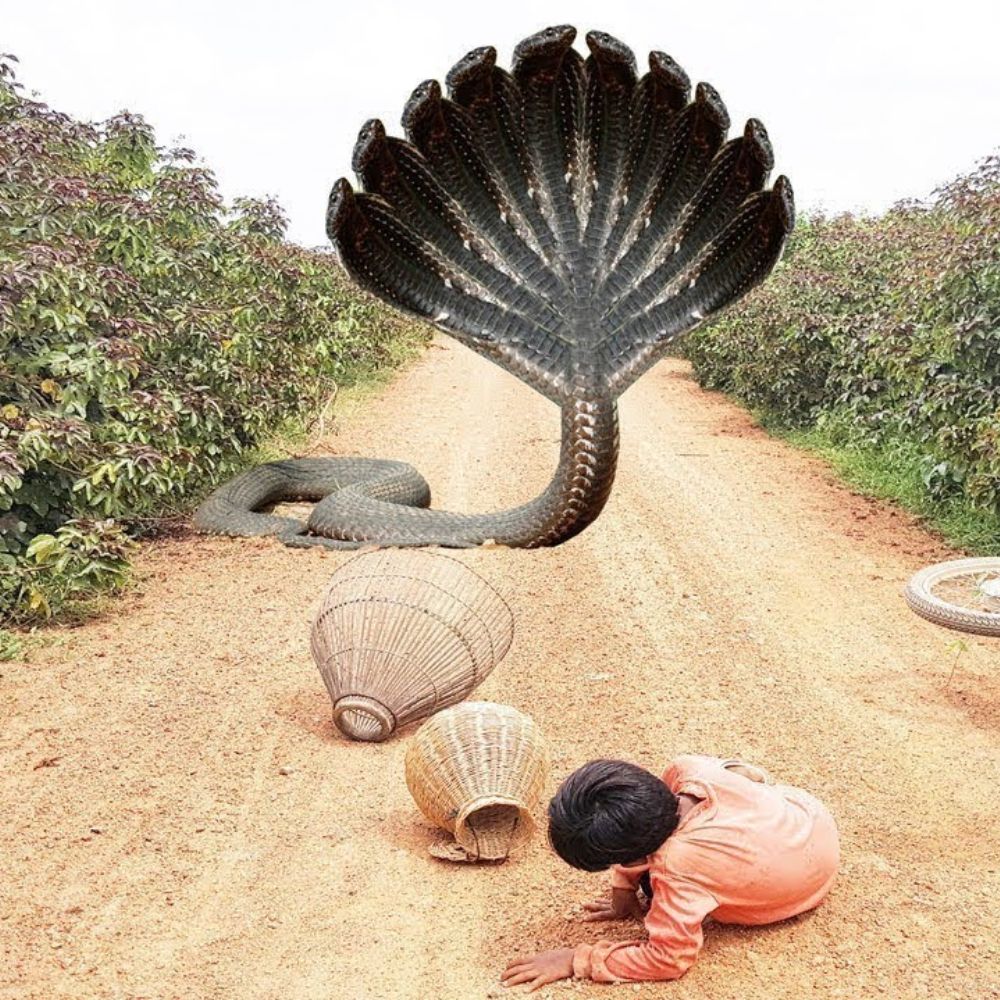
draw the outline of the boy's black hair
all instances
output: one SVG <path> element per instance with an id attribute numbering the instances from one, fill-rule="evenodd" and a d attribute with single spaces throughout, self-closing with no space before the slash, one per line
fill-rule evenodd
<path id="1" fill-rule="evenodd" d="M 676 828 L 678 821 L 677 798 L 662 780 L 639 766 L 620 760 L 595 760 L 574 771 L 563 783 L 551 801 L 548 810 L 550 843 L 559 856 L 571 866 L 587 871 L 601 871 L 613 864 L 635 863 L 657 850 Z"/>

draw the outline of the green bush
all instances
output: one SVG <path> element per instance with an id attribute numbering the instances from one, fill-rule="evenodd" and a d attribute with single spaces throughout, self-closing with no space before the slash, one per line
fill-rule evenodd
<path id="1" fill-rule="evenodd" d="M 126 578 L 130 538 L 165 515 L 186 509 L 213 485 L 236 472 L 285 423 L 314 414 L 335 387 L 400 359 L 400 345 L 415 345 L 424 333 L 351 287 L 331 254 L 284 243 L 285 217 L 274 201 L 242 199 L 225 208 L 212 175 L 185 149 L 161 150 L 143 119 L 125 112 L 99 125 L 78 122 L 22 95 L 9 57 L 0 59 L 0 616 L 18 620 L 55 613 L 71 599 L 119 585 Z"/>
<path id="2" fill-rule="evenodd" d="M 24 654 L 25 645 L 20 636 L 13 632 L 4 629 L 0 629 L 0 663 L 21 658 Z"/>
<path id="3" fill-rule="evenodd" d="M 690 335 L 686 351 L 702 384 L 723 389 L 785 427 L 820 427 L 846 443 L 883 447 L 888 441 L 905 442 L 904 452 L 917 455 L 929 499 L 960 495 L 971 505 L 1000 512 L 1000 157 L 992 156 L 971 173 L 938 190 L 926 204 L 904 203 L 878 218 L 846 216 L 803 218 L 793 235 L 785 259 L 768 281 L 722 318 Z"/>

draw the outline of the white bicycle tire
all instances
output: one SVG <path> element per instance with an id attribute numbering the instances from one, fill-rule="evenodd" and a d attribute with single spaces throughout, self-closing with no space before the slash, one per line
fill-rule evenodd
<path id="1" fill-rule="evenodd" d="M 1000 637 L 1000 611 L 978 610 L 951 603 L 934 594 L 934 587 L 946 580 L 975 573 L 995 573 L 1000 578 L 1000 556 L 954 560 L 936 564 L 919 571 L 908 582 L 904 590 L 904 597 L 911 609 L 920 616 L 938 625 L 975 634 Z"/>

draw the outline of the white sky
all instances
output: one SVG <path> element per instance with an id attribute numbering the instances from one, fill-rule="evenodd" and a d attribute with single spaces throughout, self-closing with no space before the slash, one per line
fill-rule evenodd
<path id="1" fill-rule="evenodd" d="M 215 170 L 226 196 L 275 194 L 291 217 L 291 237 L 309 245 L 327 244 L 322 222 L 331 182 L 350 171 L 350 154 L 358 129 L 368 117 L 381 117 L 396 135 L 402 105 L 415 85 L 429 77 L 440 78 L 470 48 L 493 43 L 507 67 L 516 41 L 549 24 L 572 23 L 579 29 L 578 47 L 585 51 L 583 35 L 593 27 L 614 34 L 635 49 L 641 69 L 650 47 L 667 51 L 697 80 L 706 79 L 720 91 L 738 128 L 750 114 L 764 120 L 777 150 L 777 171 L 790 175 L 800 207 L 881 210 L 900 198 L 923 196 L 1000 145 L 1000 4 L 974 0 L 944 2 L 739 0 L 687 0 L 683 3 L 576 0 L 419 0 L 409 4 L 372 0 L 309 2 L 305 0 L 164 0 L 0 0 L 0 48 L 20 57 L 19 79 L 55 108 L 86 119 L 103 119 L 123 107 L 146 116 L 164 145 L 181 138 Z"/>

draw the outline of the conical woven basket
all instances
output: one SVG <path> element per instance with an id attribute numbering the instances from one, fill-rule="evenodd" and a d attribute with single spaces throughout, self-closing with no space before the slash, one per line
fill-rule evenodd
<path id="1" fill-rule="evenodd" d="M 333 703 L 334 722 L 343 734 L 355 740 L 382 741 L 401 726 L 462 700 L 483 680 L 506 653 L 513 637 L 513 616 L 504 598 L 467 566 L 450 557 L 421 550 L 388 549 L 363 554 L 348 560 L 333 575 L 311 629 L 311 650 Z"/>
<path id="2" fill-rule="evenodd" d="M 406 781 L 414 800 L 427 818 L 452 834 L 471 860 L 504 860 L 513 848 L 529 839 L 534 829 L 533 811 L 537 808 L 548 774 L 548 754 L 542 735 L 530 717 L 508 706 L 485 702 L 467 702 L 437 713 L 417 731 L 406 754 Z"/>

